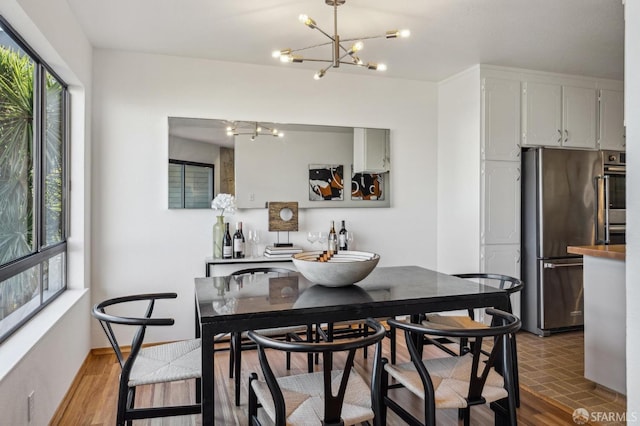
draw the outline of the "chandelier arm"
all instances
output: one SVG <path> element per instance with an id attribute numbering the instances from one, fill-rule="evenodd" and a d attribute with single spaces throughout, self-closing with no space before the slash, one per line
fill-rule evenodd
<path id="1" fill-rule="evenodd" d="M 331 35 L 326 32 L 316 25 L 314 28 L 331 40 L 333 41 L 335 40 L 334 36 Z"/>
<path id="2" fill-rule="evenodd" d="M 345 42 L 356 41 L 366 40 L 382 38 L 386 38 L 386 35 L 370 35 L 372 36 L 357 37 L 345 39 L 341 39 L 341 42 Z"/>
<path id="3" fill-rule="evenodd" d="M 332 41 L 328 41 L 330 42 L 321 43 L 309 46 L 296 49 L 291 49 L 291 53 L 297 52 L 323 46 L 330 45 L 334 42 Z"/>
<path id="4" fill-rule="evenodd" d="M 303 58 L 303 62 L 320 62 L 329 63 L 333 63 L 333 61 L 329 59 L 325 59 L 307 58 Z"/>

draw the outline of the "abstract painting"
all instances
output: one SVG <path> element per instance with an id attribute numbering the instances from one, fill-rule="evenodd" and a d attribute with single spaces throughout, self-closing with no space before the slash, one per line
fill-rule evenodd
<path id="1" fill-rule="evenodd" d="M 354 173 L 351 182 L 351 200 L 384 200 L 383 183 L 383 177 L 381 174 L 371 173 Z"/>
<path id="2" fill-rule="evenodd" d="M 343 200 L 344 187 L 343 172 L 343 165 L 309 164 L 309 201 Z"/>

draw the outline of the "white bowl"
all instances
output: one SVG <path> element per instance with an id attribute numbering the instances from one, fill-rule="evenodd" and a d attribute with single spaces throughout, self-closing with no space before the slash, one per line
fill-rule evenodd
<path id="1" fill-rule="evenodd" d="M 293 255 L 292 260 L 298 271 L 308 280 L 314 283 L 330 287 L 339 287 L 353 284 L 362 280 L 375 268 L 381 257 L 377 254 L 368 252 L 356 251 L 343 251 L 336 253 L 327 260 L 322 262 L 318 260 L 324 253 L 319 251 L 312 252 L 304 252 Z"/>

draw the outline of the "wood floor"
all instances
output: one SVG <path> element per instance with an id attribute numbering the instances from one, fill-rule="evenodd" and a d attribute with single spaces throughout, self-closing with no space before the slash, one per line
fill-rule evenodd
<path id="1" fill-rule="evenodd" d="M 120 368 L 110 350 L 94 350 L 89 356 L 52 421 L 51 425 L 113 425 L 115 421 L 117 386 Z M 259 372 L 259 367 L 255 351 L 244 351 L 243 356 L 243 368 L 241 406 L 237 407 L 233 404 L 233 380 L 228 378 L 228 352 L 216 352 L 216 414 L 217 424 L 226 425 L 246 425 L 247 398 L 246 387 L 248 373 L 254 371 Z M 540 396 L 523 386 L 521 396 L 521 406 L 518 410 L 518 421 L 520 425 L 532 426 L 575 425 L 572 419 L 572 413 L 567 407 Z M 138 392 L 136 405 L 156 405 L 192 402 L 194 398 L 194 382 L 179 382 L 169 385 L 148 386 Z M 201 416 L 186 416 L 170 418 L 135 421 L 135 426 L 150 425 L 201 425 Z M 493 413 L 487 406 L 472 407 L 471 425 L 493 425 Z M 456 410 L 438 410 L 437 417 L 439 425 L 459 425 Z M 366 360 L 358 353 L 356 369 L 366 378 L 370 373 L 371 359 Z M 306 361 L 303 357 L 297 358 L 294 355 L 291 373 L 306 371 Z M 389 410 L 388 425 L 401 425 L 406 424 Z M 415 409 L 420 410 L 420 401 L 405 391 L 407 403 L 411 403 Z M 275 366 L 283 366 L 275 374 L 286 374 L 284 367 L 284 355 L 281 360 L 274 362 Z M 406 358 L 406 349 L 399 340 L 399 358 Z M 388 347 L 385 339 L 384 354 L 388 353 Z"/>

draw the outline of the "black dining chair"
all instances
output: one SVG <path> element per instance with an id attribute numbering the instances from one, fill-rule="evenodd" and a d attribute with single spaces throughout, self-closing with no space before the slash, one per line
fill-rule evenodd
<path id="1" fill-rule="evenodd" d="M 403 330 L 411 361 L 400 364 L 389 363 L 385 358 L 381 360 L 382 370 L 378 388 L 373 390 L 376 394 L 381 424 L 385 424 L 388 407 L 410 425 L 436 426 L 436 408 L 457 408 L 466 426 L 470 424 L 470 406 L 489 403 L 496 416 L 496 424 L 517 425 L 516 411 L 514 371 L 512 364 L 514 335 L 520 329 L 521 321 L 513 315 L 499 310 L 488 308 L 485 312 L 493 317 L 492 325 L 480 328 L 439 328 L 389 319 L 388 324 L 394 329 Z M 460 356 L 447 355 L 441 358 L 423 359 L 421 345 L 440 337 L 446 338 L 465 339 L 472 343 L 470 351 Z M 411 398 L 395 398 L 389 395 L 389 389 L 404 388 L 423 401 L 423 417 L 422 421 L 413 415 L 406 406 L 412 404 Z M 490 347 L 483 351 L 483 344 Z M 388 383 L 390 378 L 394 380 L 393 384 Z M 499 364 L 501 372 L 496 369 Z"/>
<path id="2" fill-rule="evenodd" d="M 249 421 L 250 425 L 274 424 L 279 426 L 290 425 L 316 425 L 335 426 L 350 425 L 375 420 L 373 396 L 366 380 L 353 368 L 356 349 L 376 345 L 374 366 L 371 381 L 375 384 L 380 378 L 381 342 L 385 334 L 385 328 L 374 319 L 367 319 L 365 323 L 370 332 L 353 339 L 330 342 L 286 342 L 275 340 L 255 332 L 248 332 L 249 338 L 257 344 L 259 360 L 264 380 L 260 380 L 255 372 L 251 374 L 249 382 Z M 278 351 L 293 352 L 321 355 L 323 367 L 322 371 L 276 377 L 270 362 L 267 349 Z M 333 365 L 340 365 L 342 369 L 334 369 Z"/>
<path id="3" fill-rule="evenodd" d="M 233 332 L 230 334 L 229 359 L 229 377 L 235 379 L 235 402 L 236 406 L 240 406 L 241 373 L 242 351 L 246 350 L 255 349 L 256 345 L 248 338 L 247 332 Z M 312 325 L 300 325 L 302 326 L 281 327 L 257 330 L 257 332 L 267 336 L 288 341 L 297 340 L 301 340 L 300 335 L 304 335 L 306 340 L 312 340 Z M 296 272 L 287 268 L 265 267 L 258 267 L 256 268 L 247 268 L 236 271 L 231 274 L 232 278 L 237 281 L 258 274 L 288 274 Z M 286 353 L 286 367 L 288 371 L 291 367 L 291 358 L 290 353 Z M 308 367 L 309 371 L 313 371 L 313 360 L 308 356 Z"/>
<path id="4" fill-rule="evenodd" d="M 511 296 L 523 290 L 524 284 L 521 280 L 507 275 L 487 273 L 466 273 L 462 274 L 454 274 L 454 276 L 464 279 L 470 280 L 505 290 L 509 294 L 507 312 L 513 314 L 511 300 Z M 443 315 L 438 313 L 434 314 L 426 314 L 422 323 L 427 327 L 460 328 L 475 328 L 488 327 L 485 323 L 475 319 L 474 309 L 469 309 L 466 315 Z M 520 406 L 519 376 L 518 372 L 517 349 L 515 335 L 512 346 L 513 352 L 512 356 L 514 372 L 516 405 Z M 459 354 L 462 354 L 469 350 L 468 343 L 464 338 L 459 340 Z M 446 352 L 449 348 L 441 346 Z M 439 343 L 443 343 L 440 339 Z"/>
<path id="5" fill-rule="evenodd" d="M 100 323 L 114 351 L 121 368 L 119 383 L 116 424 L 120 426 L 126 424 L 131 425 L 133 420 L 149 418 L 190 415 L 201 413 L 200 392 L 201 364 L 201 352 L 200 339 L 183 340 L 171 343 L 155 345 L 142 348 L 147 326 L 171 326 L 175 321 L 171 318 L 152 318 L 156 300 L 177 298 L 177 293 L 155 293 L 153 294 L 141 294 L 109 299 L 95 305 L 92 309 L 92 314 Z M 196 403 L 191 405 L 135 408 L 136 387 L 186 380 L 195 379 L 195 395 Z M 144 315 L 139 317 L 121 316 L 106 312 L 107 308 L 116 310 L 118 306 L 142 301 L 148 302 Z M 119 344 L 113 327 L 119 325 L 136 327 L 129 352 Z"/>

